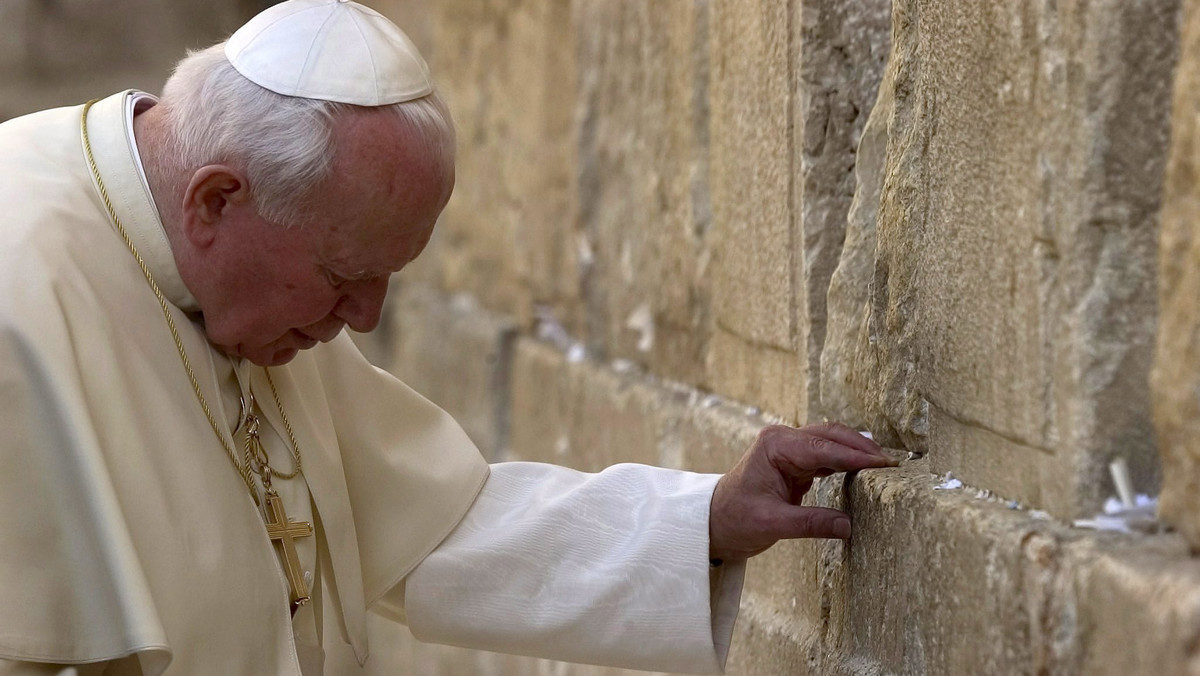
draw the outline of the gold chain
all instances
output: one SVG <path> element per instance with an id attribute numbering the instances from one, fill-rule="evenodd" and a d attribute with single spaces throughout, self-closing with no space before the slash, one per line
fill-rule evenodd
<path id="1" fill-rule="evenodd" d="M 201 389 L 165 297 L 154 279 L 149 267 L 138 251 L 133 241 L 124 228 L 112 205 L 94 159 L 87 128 L 87 116 L 90 109 L 99 99 L 95 99 L 85 104 L 81 118 L 81 130 L 86 159 L 107 211 L 121 237 L 136 261 L 158 302 L 195 395 L 213 431 L 256 503 L 258 499 L 251 472 L 250 462 L 242 463 L 238 461 L 236 453 L 225 437 Z M 291 473 L 276 473 L 268 467 L 268 471 L 281 479 L 290 479 L 303 472 L 300 450 L 291 425 L 281 403 L 276 386 L 269 369 L 263 368 L 278 411 L 287 433 L 296 467 Z"/>
<path id="2" fill-rule="evenodd" d="M 268 368 L 264 367 L 264 373 L 272 393 L 273 399 L 288 437 L 295 465 L 294 471 L 288 473 L 284 473 L 273 470 L 275 476 L 285 480 L 291 479 L 302 473 L 302 462 L 298 444 L 289 420 L 282 406 L 275 383 Z"/>

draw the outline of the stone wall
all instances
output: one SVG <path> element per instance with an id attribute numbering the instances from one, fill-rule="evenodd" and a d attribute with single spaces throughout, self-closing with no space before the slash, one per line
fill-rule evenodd
<path id="1" fill-rule="evenodd" d="M 1180 529 L 1195 549 L 1200 549 L 1200 154 L 1200 138 L 1197 125 L 1200 120 L 1200 2 L 1188 0 L 1183 17 L 1181 57 L 1176 84 L 1172 118 L 1172 140 L 1164 197 L 1160 259 L 1159 296 L 1160 320 L 1153 377 L 1154 410 L 1163 462 L 1162 516 Z"/>
<path id="2" fill-rule="evenodd" d="M 857 524 L 852 542 L 788 542 L 751 561 L 730 673 L 1200 673 L 1200 567 L 1188 544 L 1200 547 L 1195 468 L 1200 465 L 1195 237 L 1198 196 L 1193 145 L 1199 0 L 1113 0 L 1001 3 L 952 0 L 687 0 L 442 0 L 425 4 L 380 0 L 375 5 L 414 30 L 457 117 L 460 154 L 458 188 L 428 252 L 395 282 L 386 329 L 362 340 L 376 358 L 461 418 L 489 458 L 544 460 L 591 470 L 626 460 L 715 472 L 727 469 L 766 423 L 843 419 L 922 456 L 896 470 L 822 480 L 810 500 L 850 510 Z M 1114 492 L 1107 465 L 1125 458 L 1138 493 L 1163 494 L 1164 517 L 1184 535 L 1112 533 L 1073 527 L 1074 518 L 1096 514 Z M 420 673 L 609 674 L 615 671 L 409 644 L 404 657 Z M 946 472 L 966 482 L 966 488 L 941 491 Z"/>
<path id="3" fill-rule="evenodd" d="M 47 108 L 80 103 L 133 87 L 157 94 L 176 61 L 184 56 L 188 48 L 202 48 L 219 41 L 263 5 L 263 0 L 173 0 L 169 4 L 152 0 L 5 0 L 0 3 L 0 115 L 0 120 Z"/>
<path id="4" fill-rule="evenodd" d="M 1149 492 L 1158 484 L 1147 375 L 1153 349 L 1158 216 L 1168 132 L 1170 89 L 1177 51 L 1176 2 L 994 3 L 895 0 L 890 79 L 867 142 L 881 145 L 875 165 L 860 165 L 877 217 L 852 221 L 854 246 L 846 248 L 831 299 L 830 340 L 839 347 L 825 356 L 842 370 L 825 383 L 878 433 L 913 450 L 930 453 L 931 466 L 1066 518 L 1094 513 L 1112 492 L 1107 464 L 1118 456 L 1126 458 L 1142 491 Z"/>

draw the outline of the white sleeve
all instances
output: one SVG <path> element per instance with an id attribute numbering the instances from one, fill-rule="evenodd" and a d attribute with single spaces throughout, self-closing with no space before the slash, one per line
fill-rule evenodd
<path id="1" fill-rule="evenodd" d="M 709 562 L 708 519 L 712 492 L 719 477 L 631 464 L 617 465 L 595 475 L 540 463 L 497 463 L 478 498 L 456 530 L 409 575 L 400 593 L 406 620 L 415 637 L 423 641 L 574 662 L 656 671 L 722 673 L 739 602 L 745 564 L 726 564 L 714 569 Z"/>

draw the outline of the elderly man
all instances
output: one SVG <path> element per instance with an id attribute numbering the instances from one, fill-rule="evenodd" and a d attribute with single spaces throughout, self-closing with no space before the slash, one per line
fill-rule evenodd
<path id="1" fill-rule="evenodd" d="M 533 463 L 486 464 L 449 416 L 364 360 L 342 329 L 370 331 L 379 321 L 388 280 L 422 252 L 454 185 L 454 139 L 450 119 L 417 52 L 399 30 L 369 8 L 338 0 L 292 0 L 265 11 L 223 43 L 181 61 L 160 98 L 129 90 L 88 105 L 36 113 L 0 126 L 0 202 L 5 210 L 0 260 L 0 673 L 228 674 L 373 673 L 387 669 L 387 635 L 402 621 L 424 640 L 561 659 L 669 671 L 720 672 L 728 648 L 745 559 L 788 537 L 850 537 L 849 518 L 838 511 L 798 506 L 814 477 L 892 465 L 875 444 L 843 426 L 771 427 L 723 478 L 624 464 L 594 475 Z"/>

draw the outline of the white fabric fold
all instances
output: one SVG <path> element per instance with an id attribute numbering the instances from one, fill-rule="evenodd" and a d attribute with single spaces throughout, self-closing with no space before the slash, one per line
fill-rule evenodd
<path id="1" fill-rule="evenodd" d="M 743 564 L 725 564 L 715 601 L 710 596 L 708 517 L 712 492 L 718 477 L 630 464 L 617 465 L 593 475 L 551 465 L 518 462 L 495 464 L 480 496 L 454 532 L 406 580 L 403 603 L 408 624 L 419 640 L 583 663 L 658 671 L 721 674 L 740 597 Z"/>

